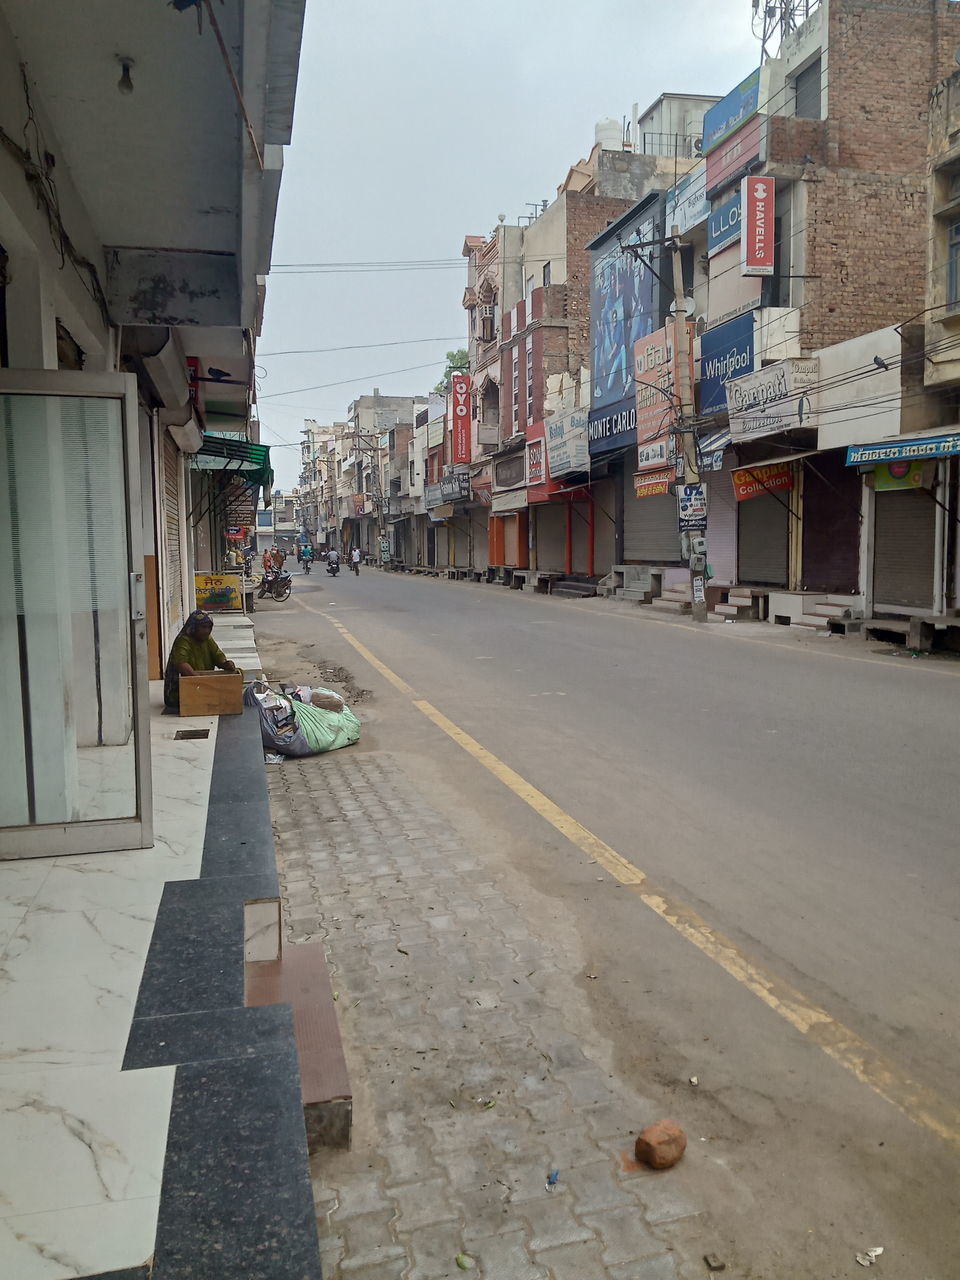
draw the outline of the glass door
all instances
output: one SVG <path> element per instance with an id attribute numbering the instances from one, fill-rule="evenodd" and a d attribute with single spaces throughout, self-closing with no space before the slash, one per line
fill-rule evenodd
<path id="1" fill-rule="evenodd" d="M 132 375 L 0 370 L 0 725 L 0 859 L 149 847 L 152 843 L 146 631 L 138 457 L 136 380 Z"/>

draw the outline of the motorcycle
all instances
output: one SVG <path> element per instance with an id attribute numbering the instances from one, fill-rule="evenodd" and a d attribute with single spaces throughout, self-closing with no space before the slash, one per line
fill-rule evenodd
<path id="1" fill-rule="evenodd" d="M 312 562 L 312 557 L 303 556 L 301 560 L 303 571 L 306 575 L 311 572 Z"/>
<path id="2" fill-rule="evenodd" d="M 262 599 L 269 593 L 277 602 L 282 602 L 289 598 L 292 590 L 292 580 L 290 574 L 281 570 L 273 570 L 264 574 L 257 597 Z"/>
<path id="3" fill-rule="evenodd" d="M 340 565 L 339 561 L 328 561 L 326 567 L 326 572 L 331 576 L 336 577 L 339 573 Z"/>

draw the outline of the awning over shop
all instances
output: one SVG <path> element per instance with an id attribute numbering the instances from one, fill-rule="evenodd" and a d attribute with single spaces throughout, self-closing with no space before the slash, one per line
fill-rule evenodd
<path id="1" fill-rule="evenodd" d="M 252 443 L 246 440 L 206 433 L 200 450 L 191 460 L 192 469 L 208 474 L 209 484 L 189 515 L 195 526 L 210 513 L 225 526 L 253 525 L 261 489 L 265 506 L 269 507 L 274 476 L 270 463 L 269 446 Z"/>
<path id="2" fill-rule="evenodd" d="M 788 464 L 801 459 L 814 456 L 822 450 L 807 450 L 790 453 L 784 453 L 766 458 L 759 461 L 742 463 L 738 466 L 738 470 L 747 470 L 758 469 L 778 465 Z"/>
<path id="3" fill-rule="evenodd" d="M 874 443 L 852 445 L 847 447 L 846 465 L 871 466 L 878 463 L 906 460 L 911 461 L 930 461 L 960 454 L 960 428 L 952 432 L 935 432 L 915 433 L 886 437 Z"/>
<path id="4" fill-rule="evenodd" d="M 492 495 L 491 512 L 495 514 L 502 514 L 513 513 L 527 508 L 528 504 L 527 490 L 525 488 L 521 490 Z"/>

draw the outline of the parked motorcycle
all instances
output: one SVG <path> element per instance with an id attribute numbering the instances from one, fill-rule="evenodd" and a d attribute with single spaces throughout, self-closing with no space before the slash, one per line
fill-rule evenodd
<path id="1" fill-rule="evenodd" d="M 269 593 L 277 602 L 282 602 L 289 598 L 292 590 L 292 579 L 290 574 L 282 570 L 273 570 L 264 574 L 257 597 L 262 599 Z"/>

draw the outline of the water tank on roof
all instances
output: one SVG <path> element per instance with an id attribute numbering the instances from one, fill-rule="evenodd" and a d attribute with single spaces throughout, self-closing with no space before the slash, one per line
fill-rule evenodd
<path id="1" fill-rule="evenodd" d="M 607 118 L 598 122 L 595 127 L 595 142 L 599 144 L 603 150 L 609 150 L 618 151 L 622 150 L 622 143 L 623 139 L 621 122 L 611 118 Z"/>

